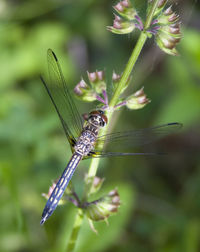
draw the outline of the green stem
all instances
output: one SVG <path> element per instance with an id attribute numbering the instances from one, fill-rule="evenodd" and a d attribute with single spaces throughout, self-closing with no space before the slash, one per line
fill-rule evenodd
<path id="1" fill-rule="evenodd" d="M 141 32 L 140 36 L 132 53 L 127 64 L 123 73 L 121 79 L 117 88 L 111 100 L 109 105 L 110 107 L 114 107 L 117 103 L 124 87 L 125 87 L 129 78 L 133 68 L 137 60 L 140 53 L 147 38 L 147 36 L 145 32 Z"/>
<path id="2" fill-rule="evenodd" d="M 88 177 L 94 177 L 95 176 L 99 165 L 100 159 L 98 158 L 93 158 L 91 161 L 90 166 L 88 172 Z"/>
<path id="3" fill-rule="evenodd" d="M 65 251 L 69 252 L 72 252 L 74 250 L 78 236 L 83 220 L 83 216 L 84 217 L 82 209 L 78 209 L 77 215 L 76 215 L 74 223 L 72 232 L 68 242 L 67 250 Z"/>
<path id="4" fill-rule="evenodd" d="M 126 85 L 133 69 L 140 53 L 148 37 L 146 31 L 149 27 L 151 24 L 153 17 L 155 11 L 159 0 L 154 0 L 152 7 L 149 12 L 146 21 L 144 25 L 144 31 L 142 31 L 134 49 L 131 55 L 123 73 L 119 84 L 114 93 L 109 105 L 110 110 L 108 111 L 107 112 L 108 122 L 110 123 L 114 110 L 114 106 L 117 104 L 123 89 Z M 70 238 L 67 249 L 67 252 L 71 252 L 74 250 L 80 228 L 82 224 L 83 218 L 84 217 L 82 209 L 78 209 L 78 211 Z M 88 177 L 94 178 L 95 174 L 96 175 L 100 160 L 99 158 L 93 158 L 90 164 L 88 171 Z M 86 184 L 84 195 L 82 199 L 86 201 L 89 196 L 91 187 L 91 184 L 87 185 Z M 106 134 L 107 131 L 109 127 L 108 126 L 103 128 L 102 128 L 100 132 L 100 135 Z"/>
<path id="5" fill-rule="evenodd" d="M 144 26 L 144 30 L 146 30 L 150 27 L 154 14 L 157 7 L 158 3 L 160 0 L 154 0 L 151 8 L 147 16 L 146 22 L 145 22 Z"/>
<path id="6" fill-rule="evenodd" d="M 89 167 L 87 176 L 88 180 L 86 184 L 85 185 L 84 191 L 82 199 L 82 202 L 86 202 L 90 194 L 93 181 L 93 180 L 95 176 L 96 175 L 100 160 L 99 158 L 93 158 L 90 163 L 90 166 Z"/>

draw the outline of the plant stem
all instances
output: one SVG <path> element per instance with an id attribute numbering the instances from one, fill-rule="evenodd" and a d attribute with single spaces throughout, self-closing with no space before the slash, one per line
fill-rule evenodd
<path id="1" fill-rule="evenodd" d="M 145 32 L 141 32 L 140 36 L 132 53 L 127 64 L 123 73 L 121 79 L 111 100 L 109 105 L 110 107 L 114 107 L 117 103 L 124 87 L 125 87 L 129 78 L 133 68 L 136 62 L 144 44 L 147 38 L 147 36 Z"/>
<path id="2" fill-rule="evenodd" d="M 117 104 L 123 89 L 127 84 L 128 80 L 136 62 L 141 51 L 148 37 L 146 31 L 149 27 L 151 24 L 153 17 L 155 11 L 159 0 L 154 0 L 152 6 L 152 7 L 149 12 L 144 26 L 144 29 L 141 33 L 134 49 L 131 55 L 123 73 L 120 81 L 117 88 L 116 89 L 111 100 L 110 101 L 109 106 L 110 110 L 106 112 L 108 119 L 109 124 L 114 111 L 114 106 Z M 74 249 L 78 236 L 79 231 L 83 220 L 84 215 L 82 210 L 78 208 L 78 212 L 76 216 L 71 236 L 70 237 L 69 244 L 68 242 L 67 252 L 72 252 Z M 95 174 L 96 175 L 100 160 L 99 158 L 93 158 L 90 164 L 88 171 L 88 177 L 94 178 Z M 86 185 L 83 200 L 85 200 L 86 201 L 89 196 L 90 192 L 91 184 L 90 185 Z M 109 126 L 102 128 L 100 132 L 98 133 L 101 135 L 106 134 L 107 131 L 109 127 L 107 127 Z"/>
<path id="3" fill-rule="evenodd" d="M 146 30 L 150 27 L 153 17 L 154 14 L 157 7 L 158 3 L 160 0 L 154 0 L 151 8 L 148 14 L 147 13 L 147 18 L 145 23 L 144 26 L 144 30 Z"/>
<path id="4" fill-rule="evenodd" d="M 72 252 L 74 250 L 78 236 L 80 229 L 81 226 L 83 221 L 83 217 L 84 217 L 82 209 L 79 208 L 76 216 L 75 219 L 72 232 L 70 238 L 68 242 L 67 250 L 65 251 L 70 252 Z"/>

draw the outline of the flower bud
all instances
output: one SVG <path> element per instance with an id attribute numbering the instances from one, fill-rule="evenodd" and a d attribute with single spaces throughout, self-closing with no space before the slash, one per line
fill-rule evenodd
<path id="1" fill-rule="evenodd" d="M 112 33 L 119 34 L 127 34 L 132 32 L 135 28 L 135 24 L 132 22 L 123 20 L 123 19 L 116 15 L 115 14 L 115 18 L 113 22 L 113 26 L 107 26 L 107 30 L 111 31 Z"/>
<path id="2" fill-rule="evenodd" d="M 177 22 L 179 20 L 179 16 L 175 13 L 172 10 L 172 6 L 171 6 L 165 10 L 160 16 L 158 16 L 157 20 L 160 25 L 167 25 Z"/>
<path id="3" fill-rule="evenodd" d="M 113 71 L 112 78 L 113 83 L 119 83 L 121 77 L 122 76 L 116 73 L 114 72 L 116 71 Z"/>
<path id="4" fill-rule="evenodd" d="M 88 76 L 88 78 L 92 87 L 97 94 L 101 94 L 103 90 L 106 90 L 106 84 L 104 80 L 105 79 L 104 76 L 104 71 L 98 71 L 94 72 L 90 72 L 92 73 L 87 72 Z"/>
<path id="5" fill-rule="evenodd" d="M 87 184 L 90 188 L 90 192 L 88 193 L 93 194 L 99 191 L 104 181 L 104 177 L 103 179 L 96 176 L 94 177 L 90 177 L 86 176 L 85 179 L 86 186 Z"/>
<path id="6" fill-rule="evenodd" d="M 159 46 L 161 50 L 168 54 L 173 56 L 177 56 L 179 55 L 178 52 L 174 46 L 174 43 L 171 43 L 167 38 L 166 40 L 163 36 L 162 39 L 160 37 L 156 37 L 156 42 L 158 46 Z"/>
<path id="7" fill-rule="evenodd" d="M 115 91 L 118 86 L 121 79 L 121 75 L 118 74 L 114 71 L 113 70 L 112 78 L 113 90 Z"/>
<path id="8" fill-rule="evenodd" d="M 167 0 L 160 0 L 158 3 L 157 8 L 163 8 L 167 2 Z"/>
<path id="9" fill-rule="evenodd" d="M 96 94 L 94 90 L 88 86 L 84 80 L 83 79 L 75 86 L 74 91 L 75 93 L 81 100 L 91 102 L 95 100 L 96 100 Z"/>
<path id="10" fill-rule="evenodd" d="M 107 196 L 101 198 L 98 200 L 88 203 L 88 204 L 85 210 L 88 218 L 94 221 L 98 221 L 107 219 L 109 216 L 117 211 L 120 205 L 120 198 L 117 190 L 115 189 L 111 191 L 106 195 Z"/>
<path id="11" fill-rule="evenodd" d="M 118 86 L 120 82 L 121 78 L 122 75 L 120 75 L 116 73 L 114 72 L 116 71 L 113 71 L 112 78 L 113 90 L 115 91 Z M 126 84 L 121 91 L 121 93 L 123 93 L 129 85 L 130 82 L 132 78 L 131 75 L 128 79 Z"/>
<path id="12" fill-rule="evenodd" d="M 127 108 L 137 110 L 135 109 L 140 109 L 142 108 L 149 103 L 150 103 L 150 100 L 147 98 L 145 92 L 144 94 L 144 89 L 143 86 L 140 90 L 136 91 L 133 95 L 129 96 L 126 100 L 126 104 Z"/>
<path id="13" fill-rule="evenodd" d="M 118 3 L 113 7 L 118 14 L 123 17 L 130 21 L 134 20 L 135 19 L 135 15 L 137 15 L 137 13 L 135 9 L 132 5 L 130 1 L 128 0 L 124 0 Z"/>
<path id="14" fill-rule="evenodd" d="M 84 91 L 89 89 L 89 87 L 83 79 L 75 86 L 74 91 L 76 95 L 81 96 L 84 92 Z"/>
<path id="15" fill-rule="evenodd" d="M 106 84 L 104 75 L 104 71 L 98 71 L 94 72 L 87 72 L 88 77 L 90 84 L 91 85 L 87 85 L 85 81 L 83 79 L 78 83 L 74 89 L 75 94 L 81 99 L 84 101 L 91 102 L 97 100 L 107 106 L 108 104 L 108 97 L 106 91 Z"/>
<path id="16" fill-rule="evenodd" d="M 95 193 L 99 191 L 104 181 L 104 178 L 102 179 L 96 176 L 95 176 L 93 180 L 92 186 L 91 187 L 90 194 L 91 194 Z"/>
<path id="17" fill-rule="evenodd" d="M 181 39 L 181 35 L 179 25 L 175 24 L 174 26 L 173 24 L 171 25 L 162 27 L 158 32 L 156 35 L 156 40 L 157 44 L 160 48 L 162 50 L 171 55 L 173 55 L 175 56 L 179 54 L 175 48 L 177 44 Z"/>

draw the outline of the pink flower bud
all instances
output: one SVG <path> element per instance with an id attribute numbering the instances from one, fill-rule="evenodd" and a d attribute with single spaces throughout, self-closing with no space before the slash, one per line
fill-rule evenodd
<path id="1" fill-rule="evenodd" d="M 142 108 L 150 102 L 151 101 L 147 98 L 145 92 L 144 94 L 144 90 L 143 86 L 140 90 L 136 91 L 133 95 L 129 96 L 126 100 L 126 106 L 130 109 L 140 109 Z"/>
<path id="2" fill-rule="evenodd" d="M 91 81 L 89 82 L 94 82 L 98 79 L 97 78 L 96 72 L 90 72 L 92 73 L 87 72 L 89 80 Z"/>
<path id="3" fill-rule="evenodd" d="M 116 74 L 113 70 L 113 73 L 112 78 L 113 82 L 118 82 L 120 80 L 121 76 L 122 75 Z"/>

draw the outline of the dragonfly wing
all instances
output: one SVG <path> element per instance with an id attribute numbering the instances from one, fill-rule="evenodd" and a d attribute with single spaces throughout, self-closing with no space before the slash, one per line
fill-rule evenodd
<path id="1" fill-rule="evenodd" d="M 136 156 L 140 155 L 144 156 L 149 155 L 156 155 L 165 154 L 163 153 L 148 153 L 144 152 L 146 153 L 130 152 L 131 153 L 127 152 L 113 152 L 99 151 L 93 150 L 95 151 L 91 151 L 88 155 L 89 156 L 87 156 L 82 159 L 97 158 L 111 157 L 128 156 Z"/>
<path id="2" fill-rule="evenodd" d="M 42 81 L 53 103 L 58 114 L 62 124 L 67 137 L 70 143 L 70 144 L 74 144 L 82 129 L 83 124 L 82 119 L 76 107 L 68 88 L 65 81 L 60 65 L 56 56 L 52 50 L 48 48 L 47 55 L 48 66 L 49 76 L 49 81 L 47 84 L 42 78 Z"/>
<path id="3" fill-rule="evenodd" d="M 116 156 L 139 155 L 151 155 L 155 153 L 127 153 L 121 152 L 124 150 L 131 147 L 137 147 L 154 142 L 166 136 L 175 132 L 182 127 L 182 124 L 178 123 L 169 123 L 167 124 L 166 124 L 150 128 L 143 129 L 131 131 L 119 132 L 108 134 L 98 137 L 95 150 L 90 153 L 88 157 L 97 157 Z M 103 146 L 102 150 L 97 146 Z"/>

